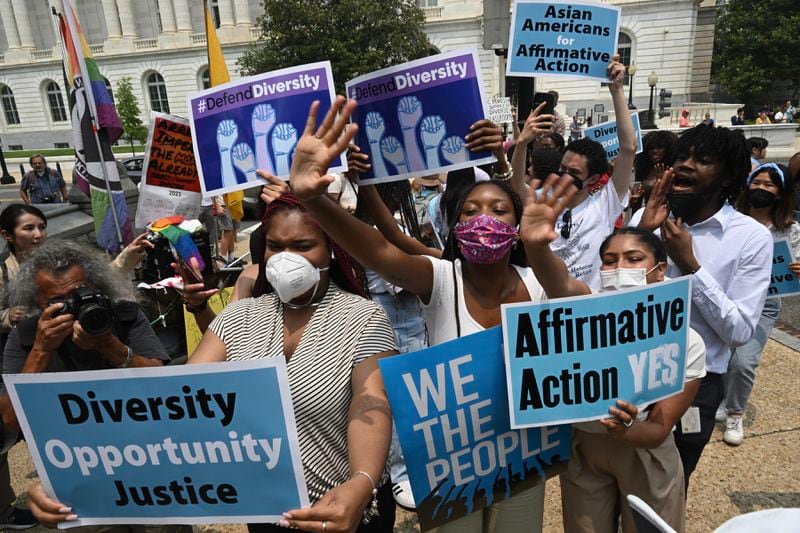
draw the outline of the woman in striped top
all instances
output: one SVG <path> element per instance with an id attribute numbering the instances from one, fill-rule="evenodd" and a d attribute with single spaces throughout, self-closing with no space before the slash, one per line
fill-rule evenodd
<path id="1" fill-rule="evenodd" d="M 215 318 L 189 362 L 199 363 L 286 356 L 303 467 L 312 507 L 287 512 L 293 526 L 307 531 L 329 533 L 342 531 L 391 532 L 394 524 L 394 504 L 384 472 L 391 433 L 391 416 L 377 363 L 377 358 L 396 353 L 393 329 L 380 306 L 362 297 L 364 293 L 356 280 L 349 256 L 328 237 L 290 194 L 285 194 L 269 205 L 262 231 L 265 237 L 266 249 L 252 297 L 233 302 Z M 250 532 L 281 531 L 290 524 L 285 521 L 278 525 L 250 524 Z M 374 506 L 368 506 L 378 487 L 378 513 L 365 525 L 361 516 L 371 517 Z"/>

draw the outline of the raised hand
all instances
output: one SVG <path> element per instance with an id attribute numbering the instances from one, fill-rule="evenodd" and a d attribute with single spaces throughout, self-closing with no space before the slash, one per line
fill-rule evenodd
<path id="1" fill-rule="evenodd" d="M 541 135 L 547 132 L 551 131 L 555 117 L 549 114 L 540 114 L 547 102 L 542 102 L 531 112 L 519 134 L 517 140 L 517 144 L 522 146 L 528 144 L 536 139 Z"/>
<path id="2" fill-rule="evenodd" d="M 422 105 L 418 98 L 414 96 L 407 96 L 400 99 L 398 103 L 398 120 L 401 126 L 407 161 L 411 171 L 420 171 L 425 169 L 425 163 L 417 141 L 416 130 L 418 124 L 422 118 Z"/>
<path id="3" fill-rule="evenodd" d="M 552 176 L 546 180 L 540 191 L 536 190 L 540 183 L 539 179 L 533 181 L 527 198 L 520 223 L 520 238 L 526 246 L 547 246 L 559 237 L 554 228 L 558 218 L 577 192 L 577 188 L 572 183 L 571 177 L 565 175 L 560 177 Z"/>
<path id="4" fill-rule="evenodd" d="M 269 152 L 268 136 L 276 122 L 276 113 L 273 107 L 269 104 L 258 104 L 253 110 L 251 118 L 252 129 L 254 134 L 254 139 L 257 167 L 269 173 L 274 173 L 274 167 Z"/>
<path id="5" fill-rule="evenodd" d="M 247 181 L 257 181 L 256 168 L 256 158 L 250 146 L 246 143 L 241 143 L 234 146 L 231 151 L 234 166 L 246 176 Z"/>
<path id="6" fill-rule="evenodd" d="M 276 171 L 279 176 L 283 177 L 289 174 L 290 169 L 289 160 L 292 151 L 297 143 L 297 131 L 293 125 L 289 123 L 282 123 L 277 125 L 272 133 L 272 146 L 276 161 Z"/>
<path id="7" fill-rule="evenodd" d="M 488 119 L 482 119 L 477 121 L 470 126 L 470 132 L 465 138 L 467 148 L 472 152 L 485 151 L 491 151 L 498 159 L 505 157 L 503 147 L 503 135 L 501 130 L 495 123 Z"/>
<path id="8" fill-rule="evenodd" d="M 283 194 L 290 191 L 289 186 L 287 182 L 271 174 L 259 169 L 257 172 L 258 176 L 267 182 L 267 184 L 263 186 L 259 197 L 268 205 Z"/>
<path id="9" fill-rule="evenodd" d="M 645 206 L 645 210 L 640 221 L 638 226 L 649 231 L 653 231 L 658 228 L 668 219 L 669 211 L 667 203 L 667 194 L 670 189 L 674 176 L 674 171 L 671 169 L 667 169 L 662 176 L 655 179 L 652 190 Z"/>
<path id="10" fill-rule="evenodd" d="M 428 168 L 433 168 L 441 166 L 439 156 L 439 147 L 446 134 L 446 124 L 441 116 L 436 115 L 434 116 L 428 116 L 423 119 L 420 126 L 421 136 L 426 155 L 427 165 Z"/>
<path id="11" fill-rule="evenodd" d="M 376 112 L 369 112 L 365 118 L 366 134 L 369 144 L 371 157 L 374 167 L 374 177 L 384 177 L 390 175 L 384 162 L 381 151 L 381 140 L 385 132 L 385 123 L 381 114 Z"/>
<path id="12" fill-rule="evenodd" d="M 235 143 L 238 137 L 238 128 L 236 124 L 233 120 L 227 119 L 221 121 L 217 127 L 217 142 L 221 164 L 221 178 L 223 187 L 230 187 L 238 184 L 233 166 L 231 154 L 231 149 Z"/>
<path id="13" fill-rule="evenodd" d="M 367 173 L 371 169 L 370 156 L 362 152 L 358 145 L 352 143 L 348 146 L 347 155 L 347 160 L 348 170 L 346 173 L 346 177 L 352 181 L 357 181 L 359 174 Z"/>
<path id="14" fill-rule="evenodd" d="M 451 136 L 443 141 L 441 148 L 445 159 L 451 164 L 465 163 L 470 158 L 464 141 L 459 136 Z"/>
<path id="15" fill-rule="evenodd" d="M 623 87 L 623 83 L 626 69 L 624 64 L 620 62 L 620 55 L 614 55 L 607 68 L 608 77 L 611 83 L 610 85 L 610 89 L 617 89 L 621 90 Z"/>
<path id="16" fill-rule="evenodd" d="M 406 155 L 400 142 L 395 136 L 388 136 L 381 141 L 381 152 L 384 158 L 394 165 L 398 174 L 404 174 L 409 173 L 408 162 L 407 164 Z"/>
<path id="17" fill-rule="evenodd" d="M 343 96 L 338 96 L 329 110 L 320 126 L 316 128 L 319 101 L 312 102 L 304 132 L 296 146 L 290 173 L 290 186 L 295 195 L 302 201 L 309 201 L 325 193 L 328 186 L 333 180 L 333 176 L 327 175 L 327 171 L 332 161 L 345 151 L 357 133 L 358 127 L 355 123 L 344 129 L 356 105 L 354 99 L 346 102 Z"/>

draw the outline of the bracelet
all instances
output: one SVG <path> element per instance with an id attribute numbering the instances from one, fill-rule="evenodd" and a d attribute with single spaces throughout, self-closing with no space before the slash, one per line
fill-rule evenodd
<path id="1" fill-rule="evenodd" d="M 208 307 L 208 300 L 204 300 L 200 305 L 194 305 L 188 302 L 189 301 L 185 302 L 185 307 L 188 312 L 192 314 L 198 314 L 204 312 Z"/>
<path id="2" fill-rule="evenodd" d="M 494 172 L 492 177 L 497 180 L 500 181 L 506 181 L 510 180 L 513 176 L 513 169 L 509 169 L 508 171 L 504 173 L 500 173 Z"/>
<path id="3" fill-rule="evenodd" d="M 126 345 L 127 353 L 127 355 L 125 359 L 122 364 L 119 365 L 118 368 L 128 368 L 130 365 L 133 359 L 134 352 L 133 351 L 130 347 Z"/>
<path id="4" fill-rule="evenodd" d="M 368 524 L 371 519 L 379 514 L 377 498 L 378 490 L 376 485 L 371 475 L 364 471 L 357 471 L 352 474 L 350 479 L 352 479 L 359 475 L 365 476 L 370 482 L 372 486 L 372 495 L 371 502 L 364 511 L 364 515 L 362 520 L 364 524 Z"/>

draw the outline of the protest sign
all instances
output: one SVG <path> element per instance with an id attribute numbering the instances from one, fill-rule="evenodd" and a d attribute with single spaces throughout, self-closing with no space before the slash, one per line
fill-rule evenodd
<path id="1" fill-rule="evenodd" d="M 600 143 L 605 150 L 607 159 L 611 161 L 615 159 L 619 152 L 619 141 L 616 120 L 613 120 L 584 129 L 584 137 Z M 640 123 L 638 113 L 633 113 L 631 117 L 633 123 L 636 139 L 636 154 L 640 153 L 643 149 Z"/>
<path id="2" fill-rule="evenodd" d="M 201 191 L 188 120 L 163 113 L 152 112 L 144 157 L 139 196 L 135 220 L 135 227 L 144 228 L 151 222 L 167 216 L 182 215 L 188 219 L 197 219 L 200 211 Z"/>
<path id="3" fill-rule="evenodd" d="M 516 0 L 513 8 L 506 75 L 526 77 L 555 76 L 565 76 L 602 81 L 608 81 L 606 69 L 617 49 L 620 7 L 579 1 L 566 3 L 556 3 L 543 0 Z"/>
<path id="4" fill-rule="evenodd" d="M 188 101 L 195 154 L 198 162 L 203 196 L 206 197 L 262 185 L 265 181 L 256 175 L 257 168 L 287 180 L 295 147 L 305 129 L 309 108 L 314 99 L 320 101 L 317 122 L 321 122 L 333 102 L 334 90 L 330 62 L 326 61 L 261 74 L 220 85 L 189 96 Z M 346 162 L 343 155 L 330 166 L 329 172 L 338 172 L 346 169 Z"/>
<path id="5" fill-rule="evenodd" d="M 790 270 L 789 265 L 796 260 L 791 253 L 791 248 L 788 239 L 779 239 L 774 242 L 773 265 L 769 289 L 768 290 L 768 296 L 773 297 L 782 297 L 800 294 L 800 281 L 796 275 Z"/>
<path id="6" fill-rule="evenodd" d="M 493 122 L 497 124 L 509 124 L 513 122 L 513 113 L 510 98 L 508 97 L 495 97 L 488 100 L 488 118 Z"/>
<path id="7" fill-rule="evenodd" d="M 188 311 L 184 302 L 183 309 L 187 354 L 191 355 L 194 351 L 202 338 L 203 334 L 198 325 L 194 314 Z M 233 287 L 225 287 L 218 293 L 212 296 L 207 300 L 207 304 L 215 314 L 219 314 L 230 302 L 233 291 Z"/>
<path id="8" fill-rule="evenodd" d="M 488 116 L 483 91 L 479 60 L 474 50 L 462 50 L 428 57 L 381 70 L 355 78 L 346 84 L 347 94 L 359 104 L 352 115 L 352 120 L 359 128 L 354 142 L 370 156 L 371 170 L 359 177 L 361 185 L 405 179 L 411 177 L 437 174 L 441 172 L 474 166 L 495 161 L 489 152 L 470 153 L 464 140 L 473 123 Z"/>
<path id="9" fill-rule="evenodd" d="M 5 375 L 4 379 L 32 457 L 47 493 L 72 509 L 80 519 L 62 524 L 67 527 L 97 524 L 177 524 L 272 522 L 280 520 L 283 512 L 309 505 L 284 358 L 268 358 L 255 361 L 99 371 Z"/>
<path id="10" fill-rule="evenodd" d="M 569 425 L 519 430 L 510 429 L 506 397 L 500 328 L 496 327 L 413 353 L 386 358 L 379 361 L 384 382 L 407 467 L 421 528 L 427 530 L 508 498 L 563 470 L 570 455 L 572 430 Z"/>
<path id="11" fill-rule="evenodd" d="M 515 428 L 595 420 L 609 416 L 608 411 L 620 399 L 642 406 L 683 391 L 690 308 L 690 282 L 688 277 L 631 289 L 575 298 L 566 298 L 538 304 L 523 303 L 503 305 L 501 309 L 511 425 Z"/>

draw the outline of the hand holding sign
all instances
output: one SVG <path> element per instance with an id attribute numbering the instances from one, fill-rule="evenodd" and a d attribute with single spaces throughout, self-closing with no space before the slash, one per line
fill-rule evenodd
<path id="1" fill-rule="evenodd" d="M 611 85 L 611 89 L 622 89 L 623 85 L 626 68 L 624 64 L 620 62 L 620 55 L 614 55 L 607 69 L 608 75 Z"/>
<path id="2" fill-rule="evenodd" d="M 346 102 L 344 97 L 338 96 L 326 115 L 322 123 L 315 133 L 315 128 L 320 101 L 313 102 L 310 108 L 305 130 L 296 147 L 291 169 L 291 189 L 300 200 L 309 201 L 323 194 L 334 178 L 326 173 L 330 165 L 346 149 L 357 133 L 358 127 L 355 123 L 344 130 L 356 103 L 352 100 Z M 337 117 L 341 109 L 341 114 Z"/>
<path id="3" fill-rule="evenodd" d="M 73 521 L 78 519 L 77 515 L 73 513 L 71 507 L 68 507 L 55 500 L 48 497 L 41 483 L 37 483 L 28 487 L 28 505 L 31 512 L 41 525 L 51 529 L 57 528 L 59 523 L 66 521 Z"/>

